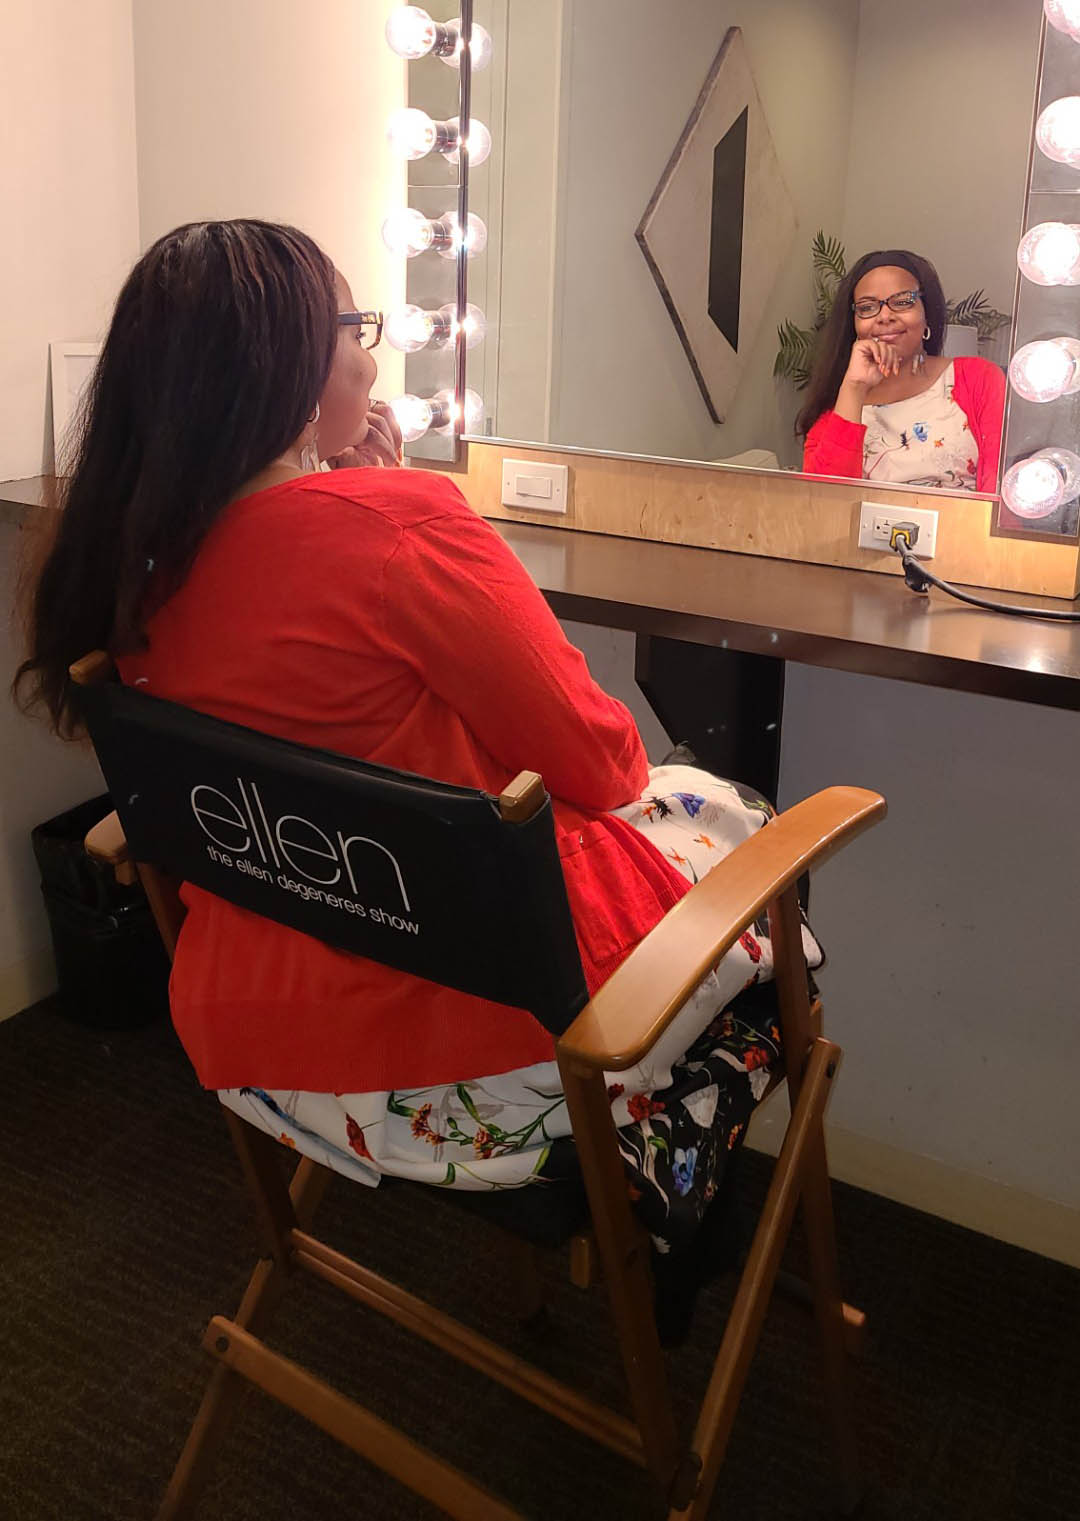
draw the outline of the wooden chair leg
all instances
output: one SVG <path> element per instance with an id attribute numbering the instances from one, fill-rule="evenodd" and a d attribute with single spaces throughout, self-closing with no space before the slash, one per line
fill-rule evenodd
<path id="1" fill-rule="evenodd" d="M 867 1331 L 867 1318 L 865 1312 L 846 1302 L 842 1306 L 845 1348 L 848 1358 L 855 1362 L 861 1360 L 865 1354 Z M 781 1268 L 777 1275 L 774 1291 L 802 1309 L 812 1313 L 815 1308 L 814 1290 L 808 1281 Z"/>
<path id="2" fill-rule="evenodd" d="M 812 1296 L 822 1344 L 826 1416 L 837 1465 L 841 1500 L 846 1509 L 854 1508 L 860 1488 L 856 1439 L 849 1390 L 849 1372 L 846 1360 L 844 1306 L 839 1292 L 836 1248 L 830 1184 L 823 1129 L 820 1121 L 810 1139 L 802 1179 L 802 1208 L 808 1248 Z M 808 1064 L 805 1060 L 812 1024 L 799 912 L 793 888 L 769 905 L 768 912 L 784 1042 L 787 1083 L 794 1118 Z"/>
<path id="3" fill-rule="evenodd" d="M 219 1451 L 250 1388 L 249 1382 L 222 1362 L 215 1366 L 155 1521 L 184 1521 L 198 1503 Z M 258 1261 L 235 1317 L 235 1323 L 259 1337 L 265 1332 L 292 1279 L 289 1270 L 272 1259 Z M 303 1228 L 308 1228 L 333 1174 L 325 1167 L 303 1157 L 298 1165 L 288 1192 L 291 1207 Z"/>
<path id="4" fill-rule="evenodd" d="M 579 1067 L 560 1056 L 560 1073 L 590 1206 L 593 1228 L 607 1286 L 634 1417 L 640 1433 L 649 1470 L 665 1489 L 677 1479 L 682 1454 L 653 1309 L 647 1238 L 633 1218 L 603 1074 L 588 1067 Z"/>
<path id="5" fill-rule="evenodd" d="M 810 1279 L 822 1351 L 826 1418 L 837 1467 L 840 1505 L 844 1514 L 852 1513 L 861 1499 L 862 1490 L 846 1347 L 845 1307 L 840 1294 L 833 1210 L 824 1136 L 820 1129 L 812 1143 L 803 1177 L 802 1214 L 809 1259 Z"/>
<path id="6" fill-rule="evenodd" d="M 841 1054 L 839 1048 L 822 1039 L 815 1043 L 795 1109 L 779 1156 L 732 1307 L 694 1435 L 692 1452 L 700 1461 L 700 1476 L 692 1500 L 669 1510 L 669 1521 L 705 1521 L 738 1407 L 802 1187 L 805 1169 L 821 1133 L 822 1116 Z"/>
<path id="7" fill-rule="evenodd" d="M 586 1231 L 572 1237 L 569 1246 L 569 1278 L 574 1287 L 587 1291 L 600 1281 L 601 1267 L 598 1256 L 595 1238 L 591 1232 Z"/>
<path id="8" fill-rule="evenodd" d="M 280 1267 L 288 1269 L 291 1249 L 289 1243 L 290 1232 L 299 1225 L 282 1168 L 280 1143 L 274 1140 L 269 1134 L 241 1119 L 230 1110 L 225 1109 L 224 1114 L 255 1207 L 258 1225 L 269 1254 Z"/>

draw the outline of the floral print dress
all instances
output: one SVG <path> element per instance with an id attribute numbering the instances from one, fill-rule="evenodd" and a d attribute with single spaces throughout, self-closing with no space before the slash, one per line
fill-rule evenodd
<path id="1" fill-rule="evenodd" d="M 876 481 L 968 491 L 976 491 L 979 447 L 965 413 L 954 398 L 954 368 L 951 362 L 933 384 L 914 397 L 883 405 L 865 405 L 861 415 L 866 428 L 864 440 L 864 477 Z"/>
<path id="2" fill-rule="evenodd" d="M 608 1090 L 632 1198 L 661 1251 L 688 1238 L 717 1188 L 727 1154 L 737 1145 L 782 1053 L 772 990 L 759 987 L 773 977 L 766 919 L 761 921 L 703 978 L 644 1062 L 625 1073 L 610 1074 Z M 543 1181 L 552 1146 L 572 1134 L 556 1062 L 427 1088 L 348 1094 L 234 1088 L 218 1091 L 223 1104 L 285 1144 L 358 1181 L 375 1186 L 383 1173 L 459 1190 L 506 1189 Z M 755 792 L 681 764 L 654 768 L 644 796 L 615 812 L 645 835 L 693 884 L 772 817 L 772 807 Z M 803 925 L 804 951 L 811 968 L 823 961 L 816 939 Z"/>

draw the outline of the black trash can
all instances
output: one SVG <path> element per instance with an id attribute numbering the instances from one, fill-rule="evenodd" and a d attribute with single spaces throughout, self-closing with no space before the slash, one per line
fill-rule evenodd
<path id="1" fill-rule="evenodd" d="M 79 805 L 33 828 L 31 835 L 56 961 L 61 1012 L 78 1024 L 105 1029 L 136 1028 L 167 1015 L 169 963 L 141 885 L 121 886 L 110 868 L 89 858 L 83 844 L 86 833 L 112 810 L 111 798 L 106 794 Z"/>

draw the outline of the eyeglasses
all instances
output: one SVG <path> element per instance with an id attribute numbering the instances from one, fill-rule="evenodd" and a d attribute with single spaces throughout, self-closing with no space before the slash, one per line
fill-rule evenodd
<path id="1" fill-rule="evenodd" d="M 359 311 L 357 312 L 341 312 L 337 314 L 339 324 L 361 327 L 360 342 L 365 349 L 372 349 L 377 346 L 381 339 L 383 329 L 384 317 L 382 311 Z"/>
<path id="2" fill-rule="evenodd" d="M 921 288 L 894 293 L 887 298 L 864 298 L 853 302 L 852 309 L 856 317 L 863 319 L 871 319 L 877 316 L 883 306 L 887 305 L 891 310 L 897 312 L 910 310 L 923 295 Z"/>

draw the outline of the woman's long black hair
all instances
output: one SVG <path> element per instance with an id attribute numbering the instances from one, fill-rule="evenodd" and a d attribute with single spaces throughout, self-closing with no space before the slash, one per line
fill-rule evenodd
<path id="1" fill-rule="evenodd" d="M 337 340 L 334 266 L 311 239 L 294 228 L 251 220 L 186 224 L 163 237 L 137 262 L 122 290 L 82 409 L 70 469 L 60 484 L 60 510 L 45 558 L 30 578 L 25 603 L 29 655 L 15 675 L 14 692 L 23 709 L 43 705 L 58 733 L 71 736 L 79 727 L 70 707 L 68 665 L 96 647 L 119 652 L 140 647 L 148 615 L 181 585 L 212 523 L 241 486 L 292 445 L 305 428 L 329 375 Z"/>
<path id="2" fill-rule="evenodd" d="M 834 404 L 848 366 L 855 335 L 852 307 L 853 293 L 860 280 L 873 269 L 884 266 L 894 266 L 910 271 L 921 290 L 930 336 L 924 343 L 927 354 L 939 355 L 942 351 L 946 321 L 946 303 L 939 276 L 930 261 L 907 250 L 887 249 L 865 254 L 853 265 L 839 285 L 830 314 L 820 333 L 806 401 L 796 420 L 796 433 L 804 437 L 818 418 Z"/>

